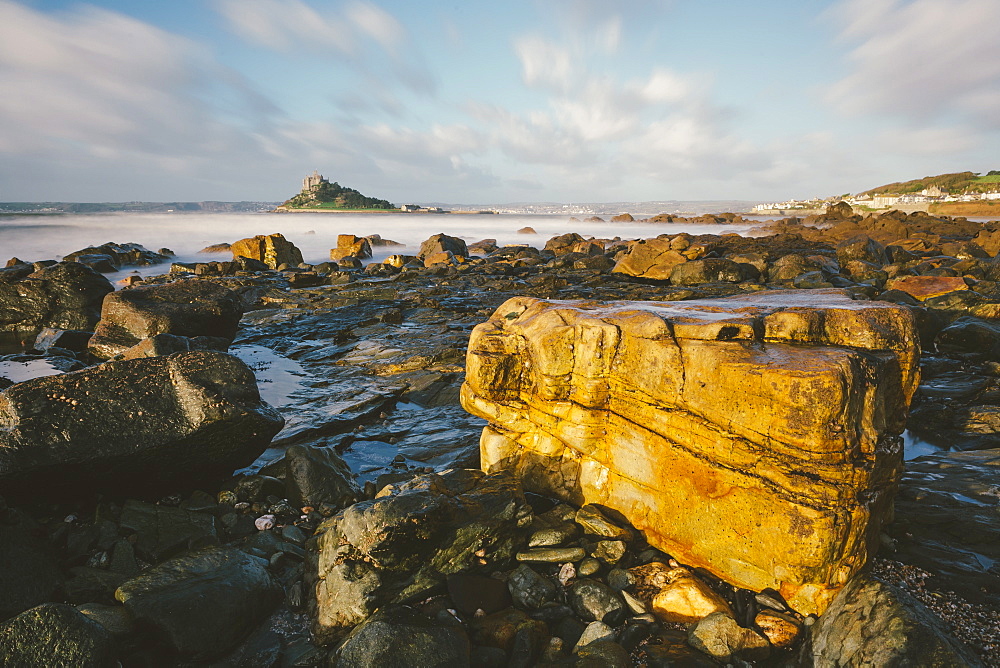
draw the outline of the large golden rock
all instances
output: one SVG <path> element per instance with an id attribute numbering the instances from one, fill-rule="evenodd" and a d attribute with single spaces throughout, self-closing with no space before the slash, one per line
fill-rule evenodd
<path id="1" fill-rule="evenodd" d="M 286 240 L 283 235 L 277 233 L 269 235 L 258 235 L 254 237 L 242 239 L 232 244 L 230 249 L 235 258 L 246 257 L 262 262 L 272 269 L 276 269 L 284 264 L 295 266 L 301 264 L 303 260 L 300 250 L 292 243 Z"/>
<path id="2" fill-rule="evenodd" d="M 513 298 L 471 334 L 462 402 L 467 410 L 488 420 L 481 439 L 482 464 L 485 471 L 516 470 L 528 489 L 556 495 L 577 504 L 595 503 L 620 511 L 657 546 L 687 565 L 703 567 L 736 585 L 750 589 L 777 588 L 800 612 L 821 612 L 839 588 L 875 553 L 880 527 L 891 517 L 892 500 L 903 464 L 900 437 L 918 377 L 918 344 L 912 316 L 905 307 L 879 302 L 853 301 L 838 289 L 764 292 L 727 299 L 605 304 Z"/>

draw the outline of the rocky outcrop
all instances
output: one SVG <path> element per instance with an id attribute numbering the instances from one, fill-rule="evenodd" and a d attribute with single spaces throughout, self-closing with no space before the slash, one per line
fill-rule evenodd
<path id="1" fill-rule="evenodd" d="M 519 298 L 509 300 L 471 334 L 462 399 L 465 409 L 490 421 L 481 438 L 482 467 L 487 471 L 512 470 L 521 476 L 527 489 L 554 494 L 577 504 L 597 502 L 620 512 L 655 545 L 685 564 L 703 567 L 733 584 L 753 590 L 776 589 L 800 612 L 821 612 L 836 593 L 873 555 L 901 473 L 901 434 L 917 378 L 918 339 L 909 309 L 885 303 L 853 301 L 837 290 L 765 292 L 726 299 L 677 302 L 571 303 Z"/>
<path id="2" fill-rule="evenodd" d="M 28 610 L 0 626 L 0 664 L 7 666 L 71 666 L 83 668 L 102 668 L 106 666 L 116 665 L 113 641 L 110 633 L 99 623 L 90 619 L 72 606 L 59 603 L 47 603 Z"/>
<path id="3" fill-rule="evenodd" d="M 157 264 L 167 261 L 171 255 L 164 253 L 151 251 L 139 244 L 133 243 L 119 243 L 109 242 L 99 246 L 82 249 L 66 255 L 63 261 L 71 261 L 84 262 L 84 258 L 91 257 L 106 257 L 115 271 L 125 266 L 137 266 Z"/>
<path id="4" fill-rule="evenodd" d="M 189 487 L 231 472 L 255 460 L 284 423 L 280 415 L 260 399 L 255 378 L 249 368 L 235 357 L 215 352 L 188 352 L 162 357 L 109 362 L 79 371 L 20 382 L 0 394 L 0 481 L 6 493 L 51 494 L 101 486 L 106 493 L 126 490 L 146 496 L 159 490 Z"/>
<path id="5" fill-rule="evenodd" d="M 626 274 L 632 276 L 662 280 L 669 279 L 674 268 L 687 261 L 687 257 L 678 250 L 676 244 L 672 244 L 670 239 L 656 238 L 637 241 L 631 245 L 627 253 L 620 257 L 612 272 Z"/>
<path id="6" fill-rule="evenodd" d="M 469 253 L 467 246 L 464 240 L 443 234 L 436 234 L 421 243 L 417 256 L 420 260 L 426 260 L 428 257 L 443 253 L 451 252 L 455 256 L 467 257 Z"/>
<path id="7" fill-rule="evenodd" d="M 8 333 L 18 337 L 31 339 L 44 327 L 63 329 L 92 331 L 100 316 L 101 304 L 105 296 L 114 290 L 113 286 L 104 276 L 87 266 L 76 262 L 65 262 L 42 268 L 10 282 L 0 281 L 0 333 Z"/>
<path id="8" fill-rule="evenodd" d="M 861 574 L 850 582 L 838 595 L 810 631 L 807 641 L 800 651 L 798 665 L 819 668 L 834 668 L 844 666 L 905 666 L 964 667 L 981 665 L 966 648 L 947 634 L 940 621 L 917 601 L 901 590 Z"/>
<path id="9" fill-rule="evenodd" d="M 318 527 L 315 552 L 311 554 L 310 576 L 315 595 L 314 635 L 325 641 L 341 636 L 384 605 L 417 601 L 444 583 L 446 575 L 467 571 L 493 571 L 512 559 L 520 539 L 519 522 L 531 513 L 514 478 L 506 473 L 488 476 L 477 471 L 459 470 L 419 476 L 390 494 L 351 506 Z"/>
<path id="10" fill-rule="evenodd" d="M 330 250 L 330 259 L 334 261 L 339 261 L 346 257 L 354 257 L 360 259 L 370 258 L 372 255 L 372 247 L 368 238 L 363 238 L 352 235 L 338 235 L 338 243 L 337 248 Z"/>
<path id="11" fill-rule="evenodd" d="M 270 268 L 275 270 L 283 265 L 297 266 L 303 262 L 303 258 L 299 249 L 280 234 L 273 234 L 269 235 L 258 235 L 254 237 L 243 239 L 231 244 L 230 249 L 233 254 L 234 258 L 245 257 L 262 262 Z"/>
<path id="12" fill-rule="evenodd" d="M 243 308 L 239 295 L 235 292 L 210 281 L 198 280 L 182 280 L 166 284 L 133 288 L 108 294 L 104 299 L 100 320 L 87 348 L 95 357 L 107 359 L 124 352 L 143 341 L 161 335 L 190 338 L 207 337 L 229 341 L 235 336 Z M 173 352 L 179 351 L 178 342 L 161 341 L 150 346 L 155 351 L 156 347 Z M 217 347 L 201 345 L 189 347 Z"/>

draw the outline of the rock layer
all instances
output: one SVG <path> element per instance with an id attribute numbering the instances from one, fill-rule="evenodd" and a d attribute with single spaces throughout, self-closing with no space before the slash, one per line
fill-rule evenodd
<path id="1" fill-rule="evenodd" d="M 513 298 L 471 334 L 462 402 L 467 410 L 490 421 L 481 438 L 482 466 L 487 471 L 516 470 L 527 489 L 555 494 L 574 503 L 597 503 L 621 512 L 656 545 L 684 563 L 705 568 L 736 585 L 755 590 L 776 588 L 801 612 L 819 612 L 875 551 L 880 527 L 891 517 L 892 499 L 902 469 L 900 434 L 917 380 L 918 345 L 912 317 L 907 308 L 880 302 L 854 301 L 838 290 L 766 292 L 724 299 L 677 302 L 628 302 L 609 305 Z"/>

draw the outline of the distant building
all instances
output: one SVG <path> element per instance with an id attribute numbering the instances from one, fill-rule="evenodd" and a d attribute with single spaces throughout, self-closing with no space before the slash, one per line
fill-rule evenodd
<path id="1" fill-rule="evenodd" d="M 875 195 L 872 199 L 873 203 L 873 207 L 879 209 L 892 207 L 901 199 L 896 195 L 884 194 L 882 195 Z"/>
<path id="2" fill-rule="evenodd" d="M 327 180 L 315 170 L 312 175 L 307 175 L 303 180 L 302 193 L 310 193 L 322 183 Z"/>
<path id="3" fill-rule="evenodd" d="M 936 186 L 931 186 L 931 187 L 923 189 L 920 194 L 926 197 L 933 198 L 939 198 L 943 197 L 948 194 L 948 192 Z"/>

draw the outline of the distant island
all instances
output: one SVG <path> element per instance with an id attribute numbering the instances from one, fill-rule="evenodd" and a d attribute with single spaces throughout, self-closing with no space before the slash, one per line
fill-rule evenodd
<path id="1" fill-rule="evenodd" d="M 860 213 L 893 209 L 908 211 L 924 211 L 939 215 L 990 217 L 1000 215 L 1000 170 L 993 170 L 984 175 L 970 171 L 945 174 L 883 185 L 853 195 L 759 204 L 752 208 L 751 213 L 761 215 L 805 215 L 809 213 L 824 211 L 827 205 L 842 201 L 847 202 L 856 211 Z"/>
<path id="2" fill-rule="evenodd" d="M 397 212 L 401 210 L 387 200 L 364 196 L 355 189 L 342 186 L 336 182 L 332 183 L 316 171 L 311 175 L 306 176 L 303 180 L 302 190 L 276 208 L 277 212 L 307 211 L 386 212 Z"/>
<path id="3" fill-rule="evenodd" d="M 208 213 L 257 213 L 273 210 L 276 202 L 249 201 L 233 202 L 213 201 L 191 202 L 153 202 L 132 201 L 128 202 L 98 202 L 92 203 L 70 202 L 0 202 L 0 216 L 32 215 L 85 214 L 116 213 L 189 213 L 193 212 Z"/>

